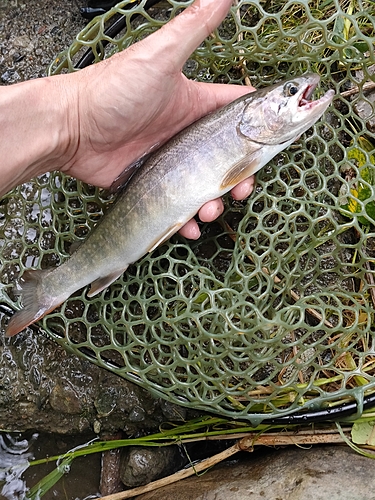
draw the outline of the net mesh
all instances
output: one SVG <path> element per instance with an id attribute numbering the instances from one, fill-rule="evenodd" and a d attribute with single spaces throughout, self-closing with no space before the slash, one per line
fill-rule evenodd
<path id="1" fill-rule="evenodd" d="M 321 90 L 336 89 L 335 101 L 323 119 L 258 174 L 256 190 L 245 203 L 225 197 L 226 211 L 217 222 L 203 225 L 201 239 L 194 243 L 176 236 L 132 266 L 113 285 L 91 300 L 82 289 L 37 325 L 66 348 L 150 390 L 153 394 L 190 407 L 254 421 L 288 415 L 300 410 L 328 408 L 375 392 L 374 304 L 375 300 L 375 172 L 374 51 L 375 3 L 360 0 L 276 1 L 245 0 L 234 6 L 222 25 L 200 46 L 185 65 L 184 74 L 199 81 L 245 83 L 248 77 L 256 88 L 309 70 L 321 74 Z M 21 186 L 3 198 L 1 208 L 1 301 L 14 309 L 20 308 L 11 286 L 25 269 L 55 266 L 68 258 L 72 242 L 83 240 L 111 201 L 101 191 L 56 172 Z M 73 71 L 89 48 L 98 61 L 149 35 L 191 3 L 169 0 L 146 12 L 143 1 L 126 10 L 124 1 L 103 16 L 92 21 L 51 65 L 50 74 Z M 108 35 L 108 28 L 125 15 L 125 27 L 117 35 Z"/>

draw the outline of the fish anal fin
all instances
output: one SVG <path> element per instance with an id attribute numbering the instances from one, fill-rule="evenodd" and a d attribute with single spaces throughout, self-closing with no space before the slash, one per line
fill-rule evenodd
<path id="1" fill-rule="evenodd" d="M 258 171 L 260 167 L 261 154 L 260 149 L 258 149 L 248 155 L 233 165 L 229 172 L 225 175 L 221 183 L 220 189 L 224 190 L 229 190 L 240 182 L 244 180 Z"/>
<path id="2" fill-rule="evenodd" d="M 156 249 L 159 246 L 165 242 L 183 226 L 183 223 L 178 223 L 167 229 L 164 233 L 151 243 L 151 245 L 147 250 L 149 253 Z"/>
<path id="3" fill-rule="evenodd" d="M 106 288 L 113 282 L 122 275 L 126 268 L 126 267 L 118 271 L 116 271 L 106 276 L 101 277 L 92 282 L 91 285 L 90 289 L 87 293 L 87 297 L 91 297 L 99 293 Z"/>

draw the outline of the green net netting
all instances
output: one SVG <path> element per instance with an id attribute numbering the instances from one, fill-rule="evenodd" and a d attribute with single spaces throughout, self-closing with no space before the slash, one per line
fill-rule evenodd
<path id="1" fill-rule="evenodd" d="M 333 88 L 337 92 L 333 105 L 318 123 L 258 174 L 256 191 L 243 203 L 226 197 L 226 211 L 217 222 L 204 225 L 202 238 L 195 243 L 176 236 L 129 268 L 121 278 L 95 298 L 88 299 L 84 289 L 74 295 L 62 307 L 45 317 L 38 325 L 64 347 L 150 390 L 153 394 L 190 407 L 254 421 L 291 414 L 299 410 L 328 408 L 353 399 L 360 403 L 365 395 L 375 393 L 375 286 L 375 79 L 375 4 L 370 1 L 353 0 L 279 1 L 244 0 L 235 5 L 221 26 L 196 50 L 184 67 L 185 74 L 200 81 L 242 83 L 248 78 L 256 88 L 309 70 L 321 74 L 321 89 Z M 83 239 L 111 201 L 101 191 L 56 172 L 24 185 L 3 198 L 1 205 L 1 301 L 16 310 L 19 306 L 11 285 L 26 269 L 56 266 L 68 257 L 72 242 Z M 88 49 L 92 51 L 96 60 L 107 57 L 153 32 L 191 3 L 169 0 L 146 12 L 144 2 L 132 3 L 130 11 L 123 8 L 130 2 L 123 2 L 103 16 L 89 23 L 66 52 L 59 55 L 50 67 L 50 74 L 73 71 Z M 110 37 L 107 27 L 123 15 L 127 19 L 121 32 Z"/>

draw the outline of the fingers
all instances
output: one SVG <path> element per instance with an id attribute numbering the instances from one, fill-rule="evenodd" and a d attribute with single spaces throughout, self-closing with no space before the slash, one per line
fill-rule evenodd
<path id="1" fill-rule="evenodd" d="M 199 238 L 201 234 L 200 230 L 197 223 L 194 219 L 191 219 L 178 231 L 180 235 L 188 239 L 192 239 L 195 240 Z"/>
<path id="2" fill-rule="evenodd" d="M 250 195 L 254 188 L 255 180 L 255 176 L 253 175 L 236 185 L 231 191 L 231 193 L 232 197 L 236 200 L 242 200 L 246 198 Z"/>
<path id="3" fill-rule="evenodd" d="M 216 219 L 223 212 L 224 208 L 223 203 L 221 199 L 216 199 L 207 203 L 200 209 L 198 213 L 199 217 L 202 222 L 210 222 Z M 197 223 L 194 219 L 190 219 L 179 231 L 179 234 L 186 238 L 195 240 L 199 238 L 201 234 L 200 230 Z"/>
<path id="4" fill-rule="evenodd" d="M 203 222 L 210 222 L 214 220 L 222 214 L 224 210 L 224 205 L 222 200 L 219 198 L 211 201 L 202 206 L 198 213 L 199 218 Z"/>
<path id="5" fill-rule="evenodd" d="M 202 206 L 198 213 L 199 218 L 203 222 L 210 222 L 214 220 L 221 215 L 224 209 L 223 201 L 219 198 L 211 201 Z M 186 238 L 191 239 L 197 239 L 201 236 L 200 230 L 197 223 L 194 219 L 190 219 L 179 231 L 179 233 Z"/>
<path id="6" fill-rule="evenodd" d="M 232 4 L 232 0 L 196 0 L 193 4 L 151 36 L 152 42 L 152 48 L 164 55 L 158 62 L 158 64 L 168 64 L 170 72 L 175 71 L 180 71 L 183 65 L 190 55 L 200 44 L 221 22 L 225 17 L 229 9 Z"/>
<path id="7" fill-rule="evenodd" d="M 202 222 L 211 222 L 221 215 L 223 213 L 224 207 L 222 200 L 219 198 L 209 202 L 202 206 L 198 213 L 199 217 Z M 255 176 L 251 176 L 240 183 L 231 190 L 231 193 L 234 199 L 239 200 L 244 199 L 250 195 L 254 188 L 255 180 Z M 179 232 L 183 237 L 195 240 L 199 238 L 201 234 L 197 222 L 193 219 L 192 219 L 180 229 Z"/>

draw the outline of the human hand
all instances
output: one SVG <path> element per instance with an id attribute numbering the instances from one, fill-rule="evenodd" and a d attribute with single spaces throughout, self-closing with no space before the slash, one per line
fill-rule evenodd
<path id="1" fill-rule="evenodd" d="M 231 0 L 196 0 L 193 5 L 152 35 L 106 60 L 70 76 L 79 84 L 72 85 L 72 100 L 77 106 L 77 113 L 72 113 L 70 138 L 74 138 L 70 145 L 71 157 L 62 169 L 68 174 L 95 185 L 108 188 L 125 167 L 158 144 L 162 144 L 182 129 L 206 114 L 251 91 L 252 87 L 203 83 L 188 80 L 181 72 L 184 63 L 199 44 L 215 29 L 225 16 L 231 4 Z M 223 212 L 223 204 L 221 198 L 205 204 L 199 212 L 200 219 L 205 222 L 212 221 Z M 234 188 L 231 193 L 235 199 L 242 199 L 248 196 L 253 189 L 254 179 L 250 178 Z M 192 219 L 179 232 L 186 237 L 196 239 L 201 235 L 196 221 Z"/>

